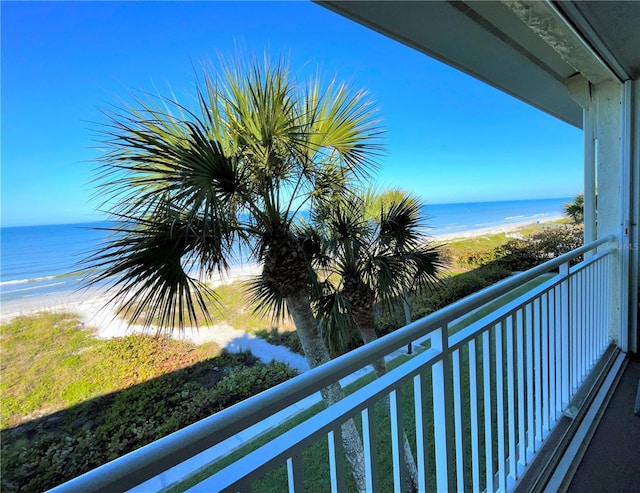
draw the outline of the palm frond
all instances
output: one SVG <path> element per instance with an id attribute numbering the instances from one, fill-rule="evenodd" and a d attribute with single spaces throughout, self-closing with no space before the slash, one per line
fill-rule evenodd
<path id="1" fill-rule="evenodd" d="M 343 350 L 350 344 L 354 337 L 355 332 L 357 331 L 353 314 L 353 310 L 349 300 L 339 291 L 333 291 L 317 299 L 315 305 L 315 309 L 319 323 L 321 333 L 330 350 L 335 353 Z"/>
<path id="2" fill-rule="evenodd" d="M 207 288 L 190 274 L 190 264 L 207 272 L 226 269 L 236 244 L 241 243 L 256 260 L 270 258 L 268 278 L 256 280 L 251 291 L 259 306 L 284 317 L 286 294 L 293 289 L 285 280 L 295 278 L 295 288 L 325 295 L 331 274 L 318 276 L 312 266 L 328 265 L 329 250 L 318 247 L 318 239 L 297 229 L 294 212 L 306 206 L 317 208 L 339 197 L 349 197 L 348 190 L 374 167 L 381 151 L 381 131 L 374 107 L 363 92 L 355 93 L 334 82 L 324 86 L 317 79 L 297 85 L 283 60 L 258 62 L 254 60 L 231 63 L 216 75 L 206 69 L 197 84 L 191 107 L 170 98 L 138 96 L 132 105 L 105 114 L 108 122 L 100 127 L 105 154 L 98 160 L 98 193 L 105 207 L 117 222 L 112 239 L 87 262 L 101 271 L 89 283 L 114 279 L 112 294 L 134 310 L 134 317 L 182 326 L 201 309 L 206 313 Z M 350 243 L 334 244 L 356 259 L 368 225 L 343 220 L 347 232 L 357 238 Z"/>
<path id="3" fill-rule="evenodd" d="M 207 302 L 216 299 L 215 293 L 190 272 L 190 266 L 205 263 L 223 269 L 227 267 L 225 262 L 227 246 L 223 238 L 213 235 L 203 238 L 200 231 L 183 222 L 169 207 L 148 218 L 121 217 L 119 223 L 110 229 L 113 234 L 103 247 L 83 261 L 91 273 L 86 281 L 88 285 L 109 281 L 107 292 L 119 307 L 119 313 L 126 313 L 133 322 L 140 322 L 147 327 L 156 324 L 160 330 L 173 327 L 183 329 L 188 322 L 198 323 L 199 313 L 209 322 Z"/>
<path id="4" fill-rule="evenodd" d="M 286 307 L 286 301 L 278 288 L 261 276 L 259 276 L 249 282 L 247 290 L 249 301 L 254 308 L 255 312 L 261 315 L 271 317 L 274 321 L 284 320 L 288 315 Z"/>

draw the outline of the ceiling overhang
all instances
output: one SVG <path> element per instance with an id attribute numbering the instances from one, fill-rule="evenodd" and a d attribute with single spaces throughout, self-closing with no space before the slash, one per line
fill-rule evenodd
<path id="1" fill-rule="evenodd" d="M 640 44 L 640 2 L 613 2 L 617 7 L 594 5 L 601 2 L 564 2 L 506 0 L 502 1 L 322 1 L 318 3 L 340 14 L 456 68 L 572 125 L 582 128 L 582 107 L 585 98 L 575 94 L 575 87 L 613 80 L 619 81 L 638 77 L 640 70 L 640 50 L 629 48 L 628 42 Z M 615 26 L 606 28 L 607 16 Z M 575 84 L 578 78 L 583 84 Z"/>

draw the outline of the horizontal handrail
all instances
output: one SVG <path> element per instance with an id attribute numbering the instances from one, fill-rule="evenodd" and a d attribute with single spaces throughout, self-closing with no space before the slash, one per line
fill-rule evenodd
<path id="1" fill-rule="evenodd" d="M 317 414 L 269 442 L 261 448 L 255 450 L 224 469 L 210 478 L 213 484 L 222 491 L 238 485 L 249 469 L 259 472 L 286 455 L 293 447 L 301 447 L 330 430 L 335 425 L 340 424 L 369 405 L 376 402 L 377 398 L 387 394 L 401 384 L 415 377 L 423 368 L 440 359 L 442 352 L 432 348 L 420 354 L 403 365 L 378 378 L 331 406 L 332 413 L 324 412 Z M 265 454 L 265 446 L 269 454 Z"/>
<path id="2" fill-rule="evenodd" d="M 253 424 L 319 391 L 328 385 L 364 367 L 409 343 L 428 335 L 439 328 L 446 328 L 448 323 L 523 285 L 541 275 L 568 263 L 573 259 L 606 243 L 616 240 L 612 235 L 597 240 L 526 271 L 513 276 L 465 298 L 377 340 L 363 346 L 257 395 L 99 467 L 51 490 L 56 493 L 75 491 L 89 492 L 112 491 L 117 483 L 119 491 L 129 489 L 186 460 L 247 428 L 246 423 Z"/>

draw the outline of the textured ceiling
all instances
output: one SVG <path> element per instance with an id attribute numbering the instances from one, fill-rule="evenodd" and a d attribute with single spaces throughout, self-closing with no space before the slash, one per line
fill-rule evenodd
<path id="1" fill-rule="evenodd" d="M 590 39 L 594 36 L 600 39 L 605 47 L 626 73 L 629 78 L 634 79 L 640 78 L 640 1 L 583 1 L 571 3 L 580 13 L 593 30 L 593 33 L 584 32 L 578 20 L 576 28 L 597 48 L 598 41 Z M 562 11 L 565 2 L 558 2 L 558 6 Z M 572 12 L 565 12 L 572 21 Z"/>
<path id="2" fill-rule="evenodd" d="M 566 85 L 577 74 L 594 84 L 616 79 L 621 81 L 640 78 L 640 0 L 624 2 L 588 1 L 541 1 L 519 0 L 484 1 L 370 1 L 314 0 L 318 3 L 370 28 L 463 71 L 577 127 L 582 127 L 582 110 Z"/>

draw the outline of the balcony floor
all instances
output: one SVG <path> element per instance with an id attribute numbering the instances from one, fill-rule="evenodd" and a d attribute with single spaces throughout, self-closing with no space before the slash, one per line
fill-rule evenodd
<path id="1" fill-rule="evenodd" d="M 640 359 L 637 355 L 630 359 L 581 462 L 567 491 L 574 493 L 596 492 L 621 493 L 640 491 L 640 417 L 633 414 L 640 373 Z"/>

